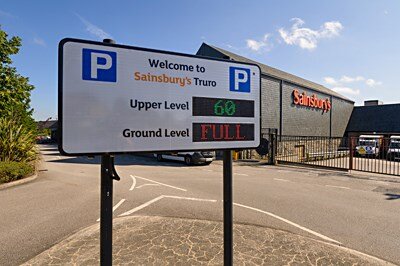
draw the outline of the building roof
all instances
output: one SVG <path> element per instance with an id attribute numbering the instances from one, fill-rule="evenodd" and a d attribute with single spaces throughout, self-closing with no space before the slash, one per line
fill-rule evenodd
<path id="1" fill-rule="evenodd" d="M 39 129 L 57 129 L 58 125 L 58 120 L 49 120 L 45 121 L 39 121 L 38 120 L 37 125 Z"/>
<path id="2" fill-rule="evenodd" d="M 354 107 L 353 111 L 348 124 L 346 131 L 349 132 L 365 132 L 388 133 L 400 133 L 400 116 L 398 115 L 400 112 L 400 104 L 386 104 L 388 105 L 364 106 L 359 106 Z"/>
<path id="3" fill-rule="evenodd" d="M 348 101 L 355 103 L 353 101 L 340 94 L 321 85 L 305 79 L 296 76 L 269 66 L 255 61 L 236 54 L 225 50 L 215 46 L 203 43 L 196 54 L 199 55 L 211 57 L 215 57 L 248 63 L 257 64 L 261 69 L 262 74 L 263 74 L 282 80 L 287 81 L 291 83 L 315 90 L 315 91 L 330 95 Z"/>

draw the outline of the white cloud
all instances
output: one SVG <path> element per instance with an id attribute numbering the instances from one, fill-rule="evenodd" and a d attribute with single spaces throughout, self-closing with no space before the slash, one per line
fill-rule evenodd
<path id="1" fill-rule="evenodd" d="M 338 93 L 346 94 L 351 95 L 358 95 L 360 94 L 360 90 L 359 89 L 355 89 L 347 87 L 334 87 L 332 90 Z"/>
<path id="2" fill-rule="evenodd" d="M 340 33 L 343 28 L 342 24 L 340 22 L 336 21 L 333 21 L 329 22 L 325 22 L 321 28 L 319 32 L 320 38 L 332 38 L 340 35 Z"/>
<path id="3" fill-rule="evenodd" d="M 383 83 L 379 81 L 375 81 L 374 79 L 367 79 L 365 83 L 366 83 L 366 85 L 370 87 L 374 87 L 382 84 Z"/>
<path id="4" fill-rule="evenodd" d="M 46 44 L 44 40 L 40 38 L 36 37 L 33 39 L 33 41 L 34 43 L 41 46 L 46 47 Z"/>
<path id="5" fill-rule="evenodd" d="M 337 80 L 332 77 L 324 77 L 324 82 L 327 84 L 332 85 L 336 85 L 352 83 L 357 82 L 365 82 L 365 84 L 371 87 L 382 85 L 382 82 L 374 80 L 375 79 L 366 79 L 365 77 L 361 76 L 355 76 L 353 77 L 344 75 L 338 80 Z"/>
<path id="6" fill-rule="evenodd" d="M 280 28 L 278 31 L 281 37 L 287 45 L 297 45 L 303 49 L 312 50 L 316 48 L 319 40 L 325 38 L 332 38 L 338 36 L 343 28 L 342 24 L 337 21 L 326 22 L 317 30 L 313 30 L 309 28 L 302 27 L 305 23 L 302 19 L 298 18 L 294 18 L 290 21 L 294 21 L 294 23 L 289 31 L 285 30 L 284 28 Z"/>
<path id="7" fill-rule="evenodd" d="M 247 39 L 249 40 L 246 40 L 247 44 L 247 47 L 254 51 L 258 51 L 260 48 L 264 46 L 265 45 L 261 42 L 258 42 L 254 40 L 250 39 Z"/>
<path id="8" fill-rule="evenodd" d="M 382 85 L 382 82 L 371 79 L 372 78 L 366 79 L 365 77 L 361 76 L 350 77 L 350 76 L 343 75 L 340 79 L 338 83 L 337 81 L 336 84 L 352 83 L 357 82 L 365 82 L 366 85 L 370 87 L 373 87 L 377 86 Z M 332 84 L 333 83 L 326 82 L 326 80 L 324 81 L 328 84 Z M 325 77 L 324 79 L 326 79 Z"/>
<path id="9" fill-rule="evenodd" d="M 354 83 L 358 83 L 357 87 L 366 85 L 370 87 L 374 87 L 382 84 L 382 82 L 374 80 L 375 79 L 366 79 L 365 77 L 361 76 L 354 76 L 354 77 L 343 75 L 340 79 L 336 79 L 328 76 L 323 78 L 324 82 L 324 83 L 335 87 L 331 90 L 333 90 L 339 93 L 352 96 L 361 94 L 360 93 L 360 89 L 356 89 L 348 87 L 347 84 Z"/>
<path id="10" fill-rule="evenodd" d="M 330 77 L 324 77 L 324 81 L 326 84 L 333 85 L 337 84 L 337 82 L 334 78 Z"/>
<path id="11" fill-rule="evenodd" d="M 258 52 L 262 49 L 266 49 L 268 50 L 270 46 L 268 42 L 269 34 L 265 34 L 262 40 L 258 41 L 252 39 L 248 39 L 246 40 L 247 48 L 252 49 L 250 50 Z"/>
<path id="12" fill-rule="evenodd" d="M 361 76 L 351 77 L 344 75 L 343 75 L 340 80 L 340 82 L 345 83 L 349 83 L 361 81 L 365 80 L 365 78 Z"/>
<path id="13" fill-rule="evenodd" d="M 102 40 L 105 39 L 112 39 L 112 36 L 106 32 L 102 29 L 91 23 L 79 15 L 77 14 L 75 14 L 81 21 L 86 27 L 86 31 L 90 32 L 89 33 Z"/>

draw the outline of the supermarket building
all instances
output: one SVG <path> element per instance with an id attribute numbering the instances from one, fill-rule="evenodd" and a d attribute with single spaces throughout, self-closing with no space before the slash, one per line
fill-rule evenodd
<path id="1" fill-rule="evenodd" d="M 347 98 L 321 85 L 260 63 L 203 42 L 196 55 L 257 64 L 261 69 L 261 126 L 264 131 L 268 129 L 277 129 L 278 135 L 283 136 L 304 136 L 327 137 L 343 137 L 348 123 L 354 107 L 354 102 Z"/>

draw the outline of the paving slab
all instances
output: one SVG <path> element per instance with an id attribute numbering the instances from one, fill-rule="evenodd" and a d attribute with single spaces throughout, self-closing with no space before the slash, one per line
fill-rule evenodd
<path id="1" fill-rule="evenodd" d="M 221 222 L 164 217 L 142 216 L 133 216 L 114 219 L 113 242 L 113 265 L 223 265 L 223 231 Z M 234 265 L 392 265 L 382 260 L 353 250 L 283 231 L 269 228 L 242 224 L 234 224 Z M 99 224 L 95 224 L 76 233 L 22 265 L 99 265 Z"/>

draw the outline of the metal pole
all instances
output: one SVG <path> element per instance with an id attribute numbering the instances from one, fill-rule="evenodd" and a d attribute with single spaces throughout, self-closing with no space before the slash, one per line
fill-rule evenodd
<path id="1" fill-rule="evenodd" d="M 277 142 L 277 134 L 273 133 L 270 135 L 271 143 L 271 147 L 272 145 L 271 152 L 271 157 L 270 155 L 271 161 L 271 165 L 275 165 L 276 163 L 276 158 Z"/>
<path id="2" fill-rule="evenodd" d="M 350 171 L 353 170 L 353 146 L 352 137 L 350 137 L 348 138 L 349 144 L 349 169 Z"/>
<path id="3" fill-rule="evenodd" d="M 113 177 L 112 173 L 113 169 L 113 163 L 114 157 L 112 157 L 108 154 L 106 154 L 101 156 L 101 176 L 100 209 L 100 265 L 105 266 L 112 266 L 112 238 L 113 210 L 112 212 L 113 204 Z M 115 43 L 112 39 L 104 39 L 103 42 L 106 43 Z"/>
<path id="4" fill-rule="evenodd" d="M 112 163 L 113 158 L 109 155 L 103 155 L 101 158 L 101 181 L 100 216 L 100 264 L 106 266 L 112 265 L 112 219 L 113 211 L 112 213 L 113 203 L 113 180 L 111 172 L 112 170 Z"/>
<path id="5" fill-rule="evenodd" d="M 232 166 L 232 150 L 225 150 L 223 153 L 223 209 L 224 231 L 224 266 L 233 266 L 233 203 L 232 201 L 233 197 Z"/>

